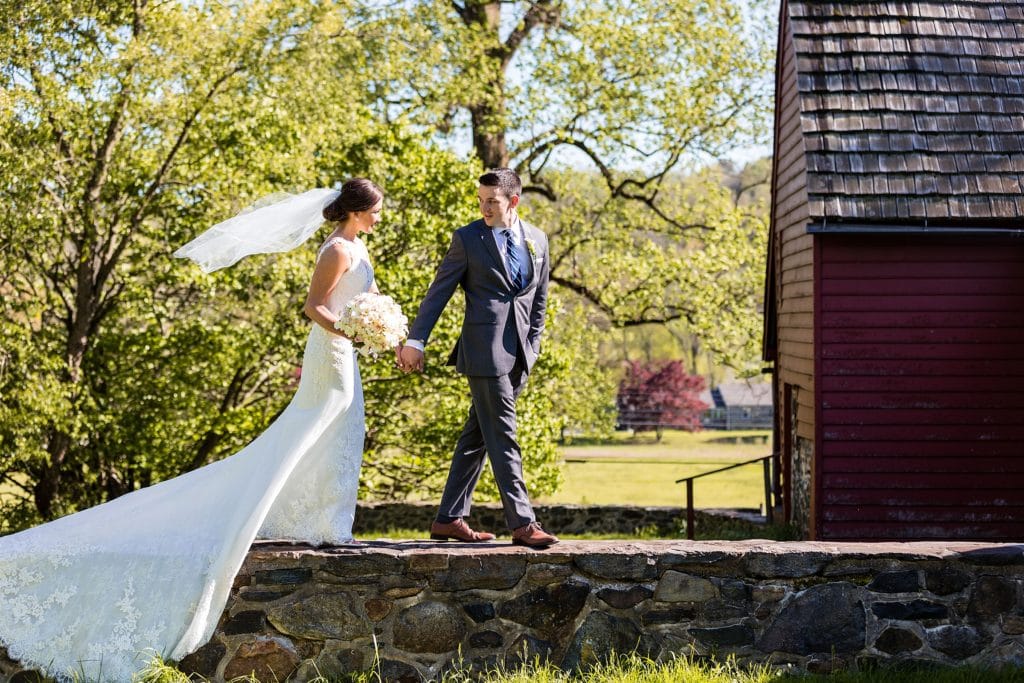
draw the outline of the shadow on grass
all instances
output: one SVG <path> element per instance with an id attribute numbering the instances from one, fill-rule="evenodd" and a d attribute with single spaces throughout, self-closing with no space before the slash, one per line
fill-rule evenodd
<path id="1" fill-rule="evenodd" d="M 564 446 L 584 447 L 591 446 L 618 446 L 641 445 L 654 445 L 659 443 L 655 433 L 625 434 L 620 432 L 615 435 L 605 437 L 583 436 L 566 436 L 560 440 L 559 445 Z"/>
<path id="2" fill-rule="evenodd" d="M 740 540 L 763 539 L 777 541 L 801 540 L 798 531 L 792 525 L 757 525 L 743 520 L 723 519 L 715 519 L 710 522 L 697 522 L 697 540 Z M 685 521 L 679 520 L 679 527 L 673 532 L 665 533 L 652 526 L 636 529 L 631 533 L 557 533 L 560 539 L 567 541 L 574 540 L 588 541 L 611 540 L 686 540 Z M 375 530 L 356 533 L 358 540 L 371 541 L 385 539 L 398 541 L 417 540 L 427 541 L 427 535 L 422 528 L 399 528 L 393 527 L 380 531 Z M 507 541 L 507 536 L 499 536 L 498 542 Z"/>
<path id="3" fill-rule="evenodd" d="M 802 539 L 798 530 L 793 524 L 757 524 L 746 520 L 719 516 L 702 515 L 695 524 L 696 540 L 740 540 L 763 539 L 778 541 L 796 541 Z M 685 521 L 682 519 L 678 535 L 681 539 L 686 537 Z"/>

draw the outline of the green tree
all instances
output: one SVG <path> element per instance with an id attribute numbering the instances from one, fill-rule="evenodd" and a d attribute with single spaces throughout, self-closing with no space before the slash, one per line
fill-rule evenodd
<path id="1" fill-rule="evenodd" d="M 712 161 L 737 148 L 765 140 L 771 100 L 770 70 L 773 39 L 768 2 L 733 0 L 629 0 L 504 2 L 499 0 L 421 0 L 377 8 L 368 39 L 378 109 L 392 120 L 422 125 L 452 139 L 469 140 L 485 166 L 512 166 L 524 177 L 532 215 L 552 237 L 554 284 L 600 313 L 613 328 L 679 322 L 717 359 L 741 366 L 756 362 L 763 256 L 763 217 L 728 200 L 735 187 L 723 187 Z"/>
<path id="2" fill-rule="evenodd" d="M 473 217 L 473 181 L 482 166 L 436 148 L 431 137 L 458 129 L 465 112 L 479 158 L 491 166 L 502 146 L 531 183 L 527 212 L 553 235 L 558 285 L 537 377 L 521 400 L 522 432 L 532 493 L 550 492 L 558 483 L 555 440 L 565 428 L 607 429 L 615 382 L 609 370 L 590 370 L 599 351 L 593 316 L 620 326 L 653 320 L 712 319 L 686 307 L 685 287 L 663 289 L 684 263 L 695 269 L 687 283 L 710 277 L 735 278 L 736 293 L 753 291 L 738 265 L 746 262 L 728 228 L 743 220 L 693 208 L 720 205 L 662 189 L 684 181 L 674 165 L 689 152 L 712 152 L 742 133 L 746 108 L 706 118 L 742 92 L 750 50 L 728 41 L 741 19 L 725 1 L 666 7 L 645 4 L 604 27 L 597 26 L 623 9 L 615 5 L 413 3 L 407 15 L 388 5 L 261 0 L 185 3 L 0 0 L 0 192 L 6 207 L 0 226 L 0 532 L 94 504 L 226 456 L 258 434 L 290 398 L 307 323 L 300 310 L 313 261 L 313 246 L 284 255 L 252 259 L 210 276 L 170 257 L 175 247 L 265 193 L 329 185 L 354 174 L 375 177 L 388 189 L 390 221 L 370 241 L 382 287 L 410 310 L 425 290 L 454 227 Z M 458 330 L 456 305 L 432 337 L 432 367 L 424 377 L 402 378 L 387 362 L 365 366 L 368 424 L 366 484 L 375 495 L 433 495 L 444 478 L 451 446 L 468 406 L 464 385 L 439 363 Z M 550 162 L 548 152 L 569 148 L 587 155 L 590 171 Z M 674 85 L 670 76 L 692 52 L 708 62 Z M 642 149 L 662 166 L 638 176 Z M 642 50 L 618 55 L 617 41 Z M 510 24 L 505 9 L 526 13 Z M 723 63 L 716 51 L 738 47 Z M 737 312 L 751 301 L 733 296 Z M 708 103 L 694 95 L 711 87 Z"/>
<path id="3" fill-rule="evenodd" d="M 0 190 L 8 208 L 0 220 L 0 529 L 13 530 L 124 494 L 231 454 L 265 428 L 290 398 L 308 325 L 300 310 L 312 269 L 314 245 L 283 255 L 252 258 L 210 276 L 170 256 L 176 246 L 270 191 L 326 186 L 352 174 L 375 177 L 388 189 L 390 221 L 370 241 L 382 287 L 410 309 L 423 294 L 454 227 L 471 218 L 478 162 L 466 162 L 373 117 L 361 70 L 366 55 L 357 36 L 359 15 L 342 4 L 326 8 L 288 0 L 228 3 L 4 3 L 5 30 L 0 31 L 0 74 L 5 86 L 0 104 Z M 466 409 L 464 388 L 452 373 L 435 366 L 425 379 L 404 379 L 385 361 L 364 368 L 369 424 L 367 482 L 371 492 L 401 496 L 436 491 Z M 538 390 L 525 398 L 524 439 L 537 492 L 549 491 L 558 483 L 553 441 L 563 421 L 559 414 L 539 406 L 547 400 Z M 549 347 L 547 383 L 566 387 L 574 349 Z M 439 348 L 453 341 L 458 325 L 454 308 L 435 336 Z"/>
<path id="4" fill-rule="evenodd" d="M 288 381 L 280 349 L 295 343 L 294 302 L 282 294 L 294 291 L 299 271 L 287 263 L 269 265 L 271 274 L 246 268 L 219 278 L 184 278 L 169 258 L 170 247 L 229 210 L 233 202 L 286 184 L 303 186 L 318 181 L 311 159 L 322 124 L 285 115 L 274 80 L 286 79 L 299 97 L 311 85 L 300 77 L 311 62 L 309 48 L 332 31 L 330 14 L 300 3 L 284 1 L 205 4 L 126 2 L 3 2 L 0 36 L 0 76 L 4 83 L 0 143 L 0 190 L 8 208 L 0 220 L 0 275 L 3 373 L 0 377 L 0 477 L 16 501 L 4 518 L 12 527 L 94 503 L 208 461 L 221 442 L 246 433 L 280 402 L 279 388 Z M 334 134 L 330 144 L 343 144 L 345 134 Z M 203 349 L 200 357 L 183 352 L 191 348 Z M 274 286 L 261 287 L 268 274 Z"/>

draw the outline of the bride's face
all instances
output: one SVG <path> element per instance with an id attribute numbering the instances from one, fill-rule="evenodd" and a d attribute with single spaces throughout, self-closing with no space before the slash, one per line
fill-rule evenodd
<path id="1" fill-rule="evenodd" d="M 367 211 L 359 212 L 355 212 L 351 215 L 356 219 L 359 232 L 372 233 L 375 225 L 380 221 L 383 204 L 383 200 L 379 200 L 372 208 Z"/>

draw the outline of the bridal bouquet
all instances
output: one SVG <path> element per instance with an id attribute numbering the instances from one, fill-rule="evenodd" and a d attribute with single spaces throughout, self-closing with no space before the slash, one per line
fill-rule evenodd
<path id="1" fill-rule="evenodd" d="M 353 297 L 346 305 L 334 327 L 359 344 L 360 353 L 374 357 L 391 350 L 405 339 L 408 331 L 408 321 L 398 305 L 390 296 L 367 292 Z"/>

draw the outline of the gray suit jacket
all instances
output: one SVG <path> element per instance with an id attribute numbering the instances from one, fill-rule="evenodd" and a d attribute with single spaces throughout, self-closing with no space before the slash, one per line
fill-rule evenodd
<path id="1" fill-rule="evenodd" d="M 448 360 L 460 374 L 472 376 L 500 376 L 511 372 L 519 352 L 525 360 L 527 371 L 531 369 L 540 351 L 540 338 L 544 328 L 550 265 L 546 234 L 522 220 L 531 256 L 527 265 L 526 283 L 520 291 L 514 290 L 497 246 L 486 223 L 480 219 L 455 231 L 449 248 L 410 328 L 409 338 L 425 342 L 457 287 L 461 286 L 465 293 L 466 307 L 461 335 Z"/>

